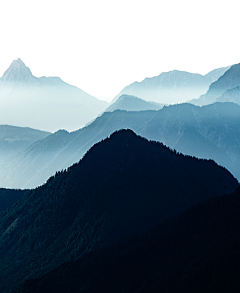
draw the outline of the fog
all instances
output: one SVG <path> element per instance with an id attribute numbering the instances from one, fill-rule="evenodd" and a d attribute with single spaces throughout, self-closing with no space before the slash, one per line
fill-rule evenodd
<path id="1" fill-rule="evenodd" d="M 0 80 L 0 123 L 24 127 L 28 127 L 53 132 L 59 129 L 65 129 L 69 131 L 78 129 L 93 119 L 109 105 L 106 101 L 101 101 L 78 88 L 70 85 L 66 83 L 57 77 L 45 77 L 37 78 L 33 76 L 29 68 L 19 59 L 13 61 Z"/>

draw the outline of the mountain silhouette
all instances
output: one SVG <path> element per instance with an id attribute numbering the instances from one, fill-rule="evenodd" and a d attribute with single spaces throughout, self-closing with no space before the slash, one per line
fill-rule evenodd
<path id="1" fill-rule="evenodd" d="M 136 133 L 149 139 L 159 141 L 172 148 L 182 153 L 202 158 L 211 159 L 230 170 L 231 173 L 240 180 L 240 152 L 238 139 L 240 134 L 240 106 L 232 103 L 217 103 L 202 107 L 198 107 L 191 104 L 184 104 L 169 106 L 157 111 L 128 112 L 124 111 L 115 111 L 111 113 L 105 113 L 87 126 L 74 132 L 70 133 L 62 130 L 52 134 L 45 138 L 33 144 L 14 157 L 10 158 L 2 166 L 0 170 L 0 187 L 19 188 L 32 188 L 42 184 L 57 171 L 67 168 L 78 161 L 94 144 L 111 135 L 114 131 L 126 128 L 132 129 Z"/>
<path id="2" fill-rule="evenodd" d="M 76 261 L 71 261 L 63 264 L 58 268 L 34 280 L 27 280 L 17 293 L 29 293 L 33 292 L 45 293 L 66 292 L 64 293 L 86 292 L 90 293 L 97 292 L 102 293 L 119 292 L 177 292 L 181 293 L 224 292 L 238 293 L 240 289 L 239 269 L 240 253 L 239 249 L 240 241 L 239 229 L 240 219 L 239 207 L 240 199 L 240 188 L 233 194 L 215 198 L 203 204 L 199 204 L 172 220 L 167 221 L 148 231 L 137 235 L 108 248 L 95 251 L 88 254 Z"/>
<path id="3" fill-rule="evenodd" d="M 226 66 L 228 67 L 224 67 L 216 69 L 215 69 L 211 71 L 205 75 L 204 76 L 212 81 L 210 82 L 212 83 L 216 81 L 229 69 L 230 69 L 231 66 Z"/>
<path id="4" fill-rule="evenodd" d="M 48 135 L 52 133 L 29 128 L 24 128 L 7 125 L 0 125 L 0 163 L 19 152 L 31 145 L 33 143 L 48 136 Z"/>
<path id="5" fill-rule="evenodd" d="M 179 154 L 156 142 L 150 142 L 129 130 L 121 130 L 95 145 L 87 152 L 82 160 L 65 171 L 61 172 L 50 178 L 45 185 L 33 190 L 25 191 L 25 195 L 11 208 L 2 212 L 0 218 L 1 292 L 19 285 L 25 278 L 32 278 L 52 269 L 69 260 L 73 260 L 91 251 L 117 242 L 139 231 L 143 231 L 152 227 L 163 221 L 174 217 L 195 204 L 226 193 L 233 192 L 238 186 L 238 182 L 229 172 L 212 161 L 201 160 Z"/>
<path id="6" fill-rule="evenodd" d="M 22 82 L 31 84 L 35 83 L 37 84 L 38 79 L 33 76 L 29 68 L 27 67 L 26 66 L 20 58 L 17 58 L 19 59 L 13 61 L 10 66 L 4 73 L 1 79 L 1 85 L 3 85 L 3 83 L 9 83 L 9 85 L 10 85 L 17 82 L 22 83 Z"/>
<path id="7" fill-rule="evenodd" d="M 68 84 L 63 81 L 58 77 L 42 77 L 38 78 L 33 76 L 29 68 L 23 63 L 21 58 L 13 61 L 9 68 L 5 72 L 0 80 L 0 123 L 4 124 L 28 127 L 49 131 L 55 131 L 61 129 L 75 130 L 83 126 L 105 110 L 108 104 L 107 102 L 101 101 L 78 88 Z"/>
<path id="8" fill-rule="evenodd" d="M 227 102 L 234 102 L 234 100 L 226 99 L 217 99 L 220 98 L 227 91 L 235 88 L 240 85 L 240 64 L 235 64 L 228 69 L 218 80 L 212 83 L 209 87 L 209 89 L 206 94 L 202 95 L 199 99 L 192 101 L 191 102 L 196 105 L 205 105 L 213 103 L 217 101 Z"/>
<path id="9" fill-rule="evenodd" d="M 218 79 L 230 67 L 226 67 L 222 68 L 216 69 L 204 76 L 199 74 L 191 73 L 183 71 L 174 70 L 169 72 L 164 72 L 157 76 L 149 78 L 145 78 L 142 82 L 135 82 L 127 86 L 113 99 L 112 103 L 114 103 L 120 96 L 124 94 L 128 95 L 132 95 L 147 101 L 152 101 L 164 104 L 182 103 L 195 98 L 199 98 L 199 96 L 206 93 L 211 83 Z"/>
<path id="10" fill-rule="evenodd" d="M 240 86 L 237 86 L 237 87 L 230 89 L 229 89 L 226 91 L 219 97 L 217 99 L 218 102 L 231 102 L 235 103 L 240 104 Z"/>
<path id="11" fill-rule="evenodd" d="M 148 102 L 134 96 L 125 95 L 121 95 L 117 100 L 117 101 L 110 105 L 105 111 L 106 112 L 112 112 L 116 110 L 135 111 L 136 111 L 157 110 L 162 109 L 164 105 L 162 104 L 157 103 L 153 102 Z"/>

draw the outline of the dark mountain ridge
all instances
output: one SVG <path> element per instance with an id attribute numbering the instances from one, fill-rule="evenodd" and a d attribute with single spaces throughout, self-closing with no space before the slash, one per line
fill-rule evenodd
<path id="1" fill-rule="evenodd" d="M 184 212 L 178 217 L 163 223 L 154 228 L 130 238 L 106 249 L 94 251 L 77 260 L 62 264 L 59 268 L 48 273 L 35 280 L 29 280 L 24 283 L 18 293 L 52 293 L 59 292 L 70 293 L 80 292 L 84 293 L 103 292 L 124 292 L 128 293 L 135 292 L 158 292 L 163 293 L 167 292 L 180 293 L 225 292 L 238 293 L 240 289 L 239 273 L 240 269 L 240 236 L 239 232 L 240 218 L 240 188 L 234 194 L 218 197 L 204 203 L 199 204 Z"/>
<path id="2" fill-rule="evenodd" d="M 105 247 L 137 232 L 145 230 L 165 220 L 178 215 L 183 211 L 197 203 L 235 190 L 238 186 L 238 182 L 229 172 L 212 161 L 201 160 L 176 153 L 157 142 L 151 142 L 135 135 L 131 130 L 123 130 L 113 134 L 108 138 L 92 147 L 80 162 L 50 178 L 46 184 L 34 190 L 26 191 L 25 196 L 11 208 L 0 215 L 0 235 L 1 279 L 0 290 L 10 289 L 26 278 L 35 277 L 56 267 L 66 261 L 75 259 L 88 252 L 98 248 Z"/>

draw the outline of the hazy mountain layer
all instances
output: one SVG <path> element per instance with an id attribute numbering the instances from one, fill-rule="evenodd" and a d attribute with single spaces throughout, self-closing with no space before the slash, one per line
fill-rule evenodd
<path id="1" fill-rule="evenodd" d="M 240 106 L 232 103 L 216 103 L 216 104 L 205 106 L 200 108 L 190 104 L 184 104 L 165 107 L 159 111 L 128 112 L 124 111 L 116 111 L 112 113 L 105 113 L 89 125 L 75 132 L 69 133 L 65 131 L 59 131 L 32 145 L 13 158 L 9 159 L 0 170 L 0 181 L 1 187 L 22 188 L 34 187 L 40 185 L 56 172 L 68 167 L 79 160 L 89 148 L 97 142 L 107 137 L 114 131 L 124 128 L 129 128 L 133 130 L 137 133 L 147 138 L 163 142 L 166 145 L 183 153 L 203 158 L 209 158 L 226 167 L 240 180 Z"/>
<path id="2" fill-rule="evenodd" d="M 131 130 L 123 130 L 113 134 L 108 138 L 92 147 L 79 163 L 49 179 L 45 186 L 27 192 L 21 200 L 10 209 L 0 214 L 0 236 L 1 274 L 0 291 L 11 288 L 27 277 L 35 277 L 69 260 L 73 260 L 90 251 L 101 247 L 105 247 L 137 232 L 153 227 L 160 222 L 175 216 L 195 204 L 220 195 L 224 193 L 233 192 L 238 186 L 238 182 L 229 172 L 212 161 L 201 160 L 177 154 L 159 143 L 151 142 L 137 136 Z"/>
<path id="3" fill-rule="evenodd" d="M 229 67 L 224 68 L 216 69 L 204 76 L 197 74 L 181 71 L 176 70 L 168 72 L 163 72 L 158 76 L 150 78 L 146 78 L 140 82 L 135 82 L 131 84 L 126 87 L 113 99 L 112 103 L 114 103 L 120 96 L 124 94 L 136 96 L 147 101 L 152 101 L 164 104 L 180 103 L 185 102 L 189 100 L 199 98 L 200 95 L 206 93 L 211 83 L 219 78 Z"/>
<path id="4" fill-rule="evenodd" d="M 239 104 L 240 104 L 240 86 L 238 86 L 232 89 L 230 89 L 224 92 L 224 94 L 218 98 L 217 99 L 218 102 L 233 102 Z"/>
<path id="5" fill-rule="evenodd" d="M 28 127 L 50 131 L 55 131 L 59 129 L 75 130 L 79 128 L 96 117 L 99 114 L 104 111 L 108 104 L 107 102 L 101 101 L 78 88 L 68 84 L 63 81 L 58 77 L 42 77 L 38 78 L 33 76 L 31 72 L 20 59 L 13 61 L 13 62 L 0 80 L 0 123 Z"/>
<path id="6" fill-rule="evenodd" d="M 141 293 L 150 292 L 176 292 L 180 293 L 225 292 L 236 293 L 240 291 L 240 280 L 239 276 L 240 264 L 240 253 L 239 249 L 240 241 L 239 227 L 240 223 L 239 203 L 240 199 L 240 188 L 234 194 L 216 198 L 203 204 L 196 205 L 173 220 L 165 222 L 153 229 L 147 231 L 109 248 L 96 251 L 88 254 L 76 261 L 72 261 L 62 265 L 56 270 L 52 271 L 36 280 L 27 281 L 18 292 L 24 293 L 39 292 L 37 293 L 78 292 L 86 293 L 101 292 L 107 293 L 116 292 L 137 292 Z"/>
<path id="7" fill-rule="evenodd" d="M 9 157 L 12 156 L 22 150 L 29 146 L 33 143 L 48 136 L 51 133 L 37 130 L 35 129 L 18 127 L 6 125 L 0 125 L 0 163 L 1 163 Z"/>
<path id="8" fill-rule="evenodd" d="M 110 105 L 105 111 L 106 112 L 112 112 L 116 110 L 135 111 L 155 110 L 159 110 L 163 108 L 164 105 L 162 104 L 157 103 L 153 102 L 148 102 L 134 96 L 125 95 L 121 95 L 117 100 L 117 101 Z"/>
<path id="9" fill-rule="evenodd" d="M 223 95 L 225 95 L 225 92 L 238 86 L 240 86 L 240 64 L 236 64 L 236 65 L 231 66 L 219 79 L 211 84 L 207 93 L 203 95 L 198 99 L 190 102 L 196 105 L 205 105 L 213 103 L 217 101 L 224 101 L 235 102 L 235 99 L 217 99 L 219 98 Z"/>
<path id="10" fill-rule="evenodd" d="M 231 66 L 226 66 L 228 67 L 224 67 L 216 69 L 215 69 L 206 74 L 205 77 L 209 78 L 211 80 L 211 84 L 212 83 L 216 81 L 229 69 L 230 69 Z"/>

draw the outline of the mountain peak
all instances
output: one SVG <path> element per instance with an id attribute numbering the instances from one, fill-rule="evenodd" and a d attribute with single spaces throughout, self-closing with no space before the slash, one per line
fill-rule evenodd
<path id="1" fill-rule="evenodd" d="M 2 77 L 1 80 L 4 81 L 13 82 L 11 81 L 20 82 L 24 82 L 28 81 L 33 78 L 33 76 L 30 70 L 19 57 L 18 59 L 13 61 L 9 67 L 5 72 Z"/>
<path id="2" fill-rule="evenodd" d="M 25 66 L 24 62 L 19 58 L 18 59 L 13 61 L 12 63 L 17 63 L 22 65 Z"/>

